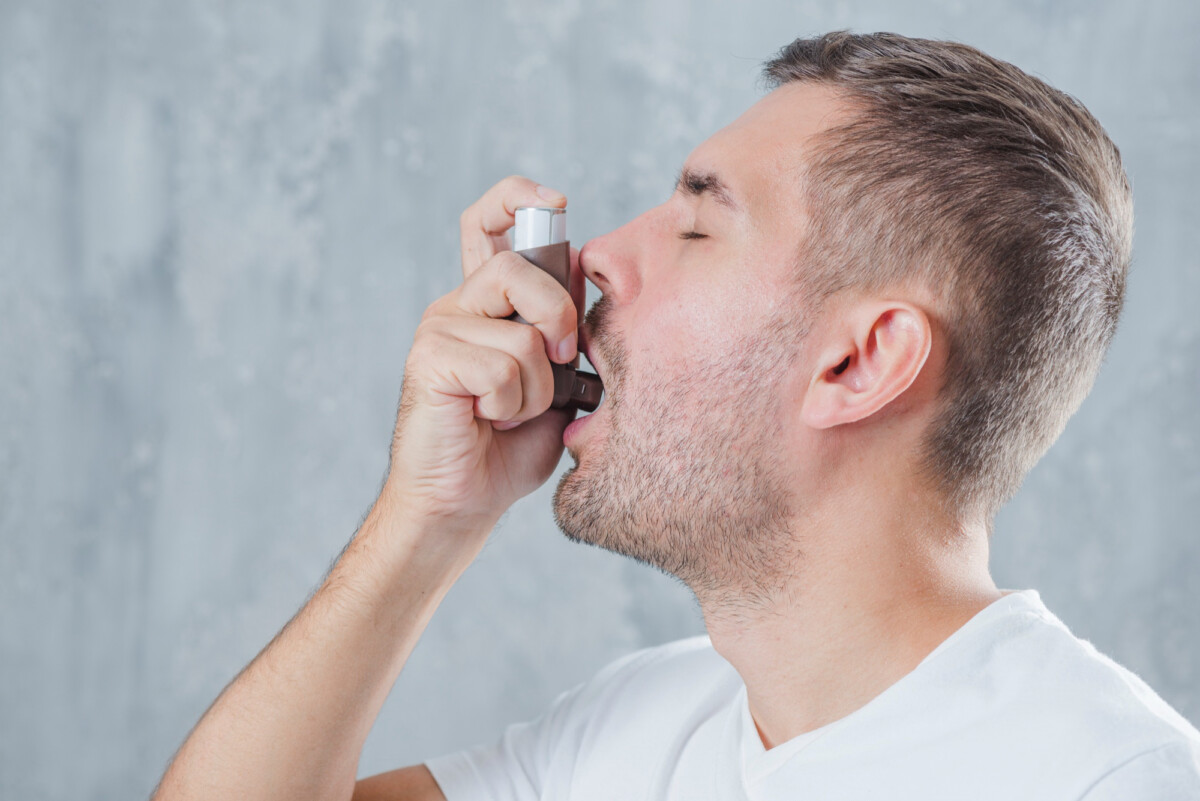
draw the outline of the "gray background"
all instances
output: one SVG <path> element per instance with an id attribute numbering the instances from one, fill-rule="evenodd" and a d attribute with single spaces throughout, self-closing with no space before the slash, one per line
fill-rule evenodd
<path id="1" fill-rule="evenodd" d="M 993 568 L 1002 587 L 1034 587 L 1073 629 L 1137 672 L 1194 722 L 1200 719 L 1200 341 L 1197 200 L 1200 177 L 1200 6 L 1193 2 L 722 2 L 333 2 L 28 2 L 0 2 L 0 790 L 8 799 L 111 799 L 146 796 L 177 746 L 212 699 L 306 599 L 373 500 L 383 473 L 403 362 L 421 309 L 458 283 L 457 220 L 461 210 L 503 175 L 518 171 L 568 193 L 577 245 L 664 200 L 686 153 L 756 100 L 759 63 L 793 38 L 839 27 L 961 39 L 1014 62 L 1083 100 L 1120 145 L 1136 191 L 1136 261 L 1122 327 L 1094 393 L 997 523 Z M 360 769 L 364 776 L 496 736 L 505 723 L 538 714 L 555 695 L 626 651 L 703 630 L 689 594 L 667 578 L 607 554 L 565 542 L 548 513 L 554 480 L 515 507 L 435 618 L 371 733 Z"/>

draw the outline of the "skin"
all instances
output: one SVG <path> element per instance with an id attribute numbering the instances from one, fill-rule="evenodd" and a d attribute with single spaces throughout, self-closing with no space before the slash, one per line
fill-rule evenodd
<path id="1" fill-rule="evenodd" d="M 850 110 L 826 88 L 795 84 L 781 86 L 693 152 L 684 167 L 721 176 L 741 210 L 734 212 L 708 195 L 697 198 L 678 190 L 669 201 L 582 248 L 579 266 L 604 295 L 589 315 L 583 333 L 610 397 L 567 446 L 577 465 L 563 477 L 555 497 L 556 518 L 566 535 L 645 561 L 681 578 L 697 594 L 714 647 L 739 671 L 747 685 L 751 709 L 767 748 L 844 716 L 905 675 L 939 643 L 1000 594 L 988 574 L 986 527 L 952 519 L 918 477 L 911 457 L 934 408 L 943 358 L 932 295 L 912 286 L 885 295 L 839 294 L 819 309 L 797 289 L 797 251 L 805 212 L 790 165 L 802 164 L 812 136 L 844 119 Z M 678 233 L 694 231 L 707 238 L 681 240 Z"/>
<path id="2" fill-rule="evenodd" d="M 527 179 L 512 176 L 493 187 L 461 216 L 464 284 L 427 308 L 407 358 L 390 462 L 383 490 L 356 534 L 313 597 L 220 695 L 181 746 L 154 796 L 156 799 L 443 799 L 424 766 L 413 766 L 355 782 L 363 742 L 397 676 L 446 591 L 476 557 L 497 520 L 514 501 L 546 482 L 564 450 L 564 431 L 573 414 L 553 409 L 551 362 L 567 363 L 589 348 L 607 398 L 593 417 L 565 432 L 575 464 L 555 493 L 555 517 L 570 538 L 601 545 L 674 572 L 697 593 L 713 643 L 747 683 L 750 710 L 766 747 L 850 714 L 914 668 L 938 644 L 999 595 L 988 573 L 984 521 L 955 521 L 923 482 L 911 458 L 937 402 L 941 366 L 945 363 L 936 304 L 920 287 L 896 287 L 882 295 L 841 292 L 819 308 L 796 290 L 805 222 L 794 165 L 802 164 L 812 136 L 851 112 L 828 88 L 788 84 L 766 96 L 688 156 L 687 168 L 716 173 L 726 182 L 742 212 L 682 191 L 623 227 L 572 252 L 573 296 L 505 246 L 518 205 L 566 205 L 566 198 Z M 581 329 L 582 273 L 604 292 Z M 533 325 L 503 319 L 515 311 Z"/>

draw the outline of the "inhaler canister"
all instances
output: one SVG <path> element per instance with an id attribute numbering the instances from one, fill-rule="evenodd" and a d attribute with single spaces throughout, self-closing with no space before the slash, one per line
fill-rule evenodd
<path id="1" fill-rule="evenodd" d="M 569 292 L 570 268 L 569 243 L 566 236 L 566 210 L 554 207 L 520 207 L 515 210 L 515 226 L 513 230 L 513 250 L 552 276 Z M 602 383 L 598 375 L 577 369 L 569 365 L 552 364 L 555 388 L 552 408 L 576 408 L 588 412 L 594 411 L 600 403 L 603 391 Z M 513 319 L 526 322 L 514 313 Z"/>
<path id="2" fill-rule="evenodd" d="M 520 251 L 567 242 L 566 231 L 566 210 L 554 207 L 518 207 L 515 212 L 515 222 L 513 242 L 513 251 Z"/>

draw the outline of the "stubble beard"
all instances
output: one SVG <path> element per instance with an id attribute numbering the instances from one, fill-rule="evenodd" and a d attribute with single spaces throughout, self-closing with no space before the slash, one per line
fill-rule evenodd
<path id="1" fill-rule="evenodd" d="M 629 394 L 628 355 L 604 321 L 608 308 L 603 300 L 589 311 L 593 348 L 604 357 L 608 425 L 604 440 L 563 476 L 553 497 L 556 522 L 569 539 L 595 545 L 653 566 L 685 582 L 703 606 L 730 611 L 766 607 L 792 582 L 800 556 L 788 530 L 793 498 L 778 466 L 782 463 L 781 400 L 771 381 L 794 348 L 796 334 L 789 335 L 792 344 L 784 348 L 778 324 L 744 337 L 722 363 L 690 365 L 684 377 L 654 378 Z"/>

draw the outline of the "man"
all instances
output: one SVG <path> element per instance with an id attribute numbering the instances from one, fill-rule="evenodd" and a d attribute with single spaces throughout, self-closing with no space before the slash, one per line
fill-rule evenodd
<path id="1" fill-rule="evenodd" d="M 1117 323 L 1131 247 L 1131 197 L 1115 146 L 1080 104 L 1011 66 L 960 44 L 840 33 L 792 43 L 765 67 L 774 90 L 689 155 L 673 197 L 571 257 L 604 295 L 576 334 L 582 302 L 502 244 L 518 205 L 566 205 L 564 196 L 519 177 L 500 182 L 461 217 L 464 284 L 426 310 L 407 362 L 387 481 L 367 519 L 315 596 L 213 704 L 176 756 L 157 798 L 554 799 L 1130 799 L 1200 798 L 1200 734 L 1135 677 L 1071 635 L 1032 592 L 998 591 L 987 568 L 991 521 L 1087 394 Z M 564 444 L 576 461 L 555 494 L 555 516 L 568 537 L 626 554 L 679 576 L 698 596 L 709 635 L 634 653 L 558 699 L 539 721 L 510 727 L 501 742 L 354 783 L 360 750 L 378 711 L 433 611 L 509 506 L 550 477 Z M 569 362 L 584 351 L 607 387 L 603 406 L 583 421 L 551 408 L 551 362 Z M 532 327 L 504 319 L 516 310 Z"/>

